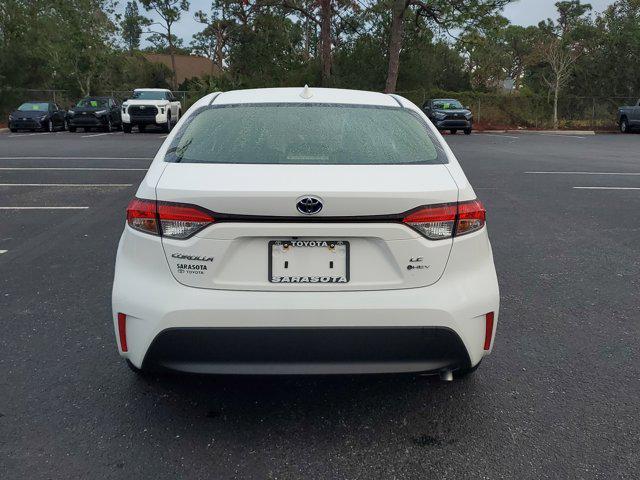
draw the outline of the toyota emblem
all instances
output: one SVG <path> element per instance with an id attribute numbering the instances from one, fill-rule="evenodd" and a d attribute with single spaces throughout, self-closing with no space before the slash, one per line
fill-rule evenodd
<path id="1" fill-rule="evenodd" d="M 316 214 L 322 210 L 323 206 L 322 201 L 318 197 L 310 196 L 305 196 L 298 199 L 296 206 L 299 212 L 305 215 L 311 215 Z"/>

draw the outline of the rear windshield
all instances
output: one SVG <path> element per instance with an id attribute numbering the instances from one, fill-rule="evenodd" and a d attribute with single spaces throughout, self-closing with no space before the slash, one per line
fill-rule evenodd
<path id="1" fill-rule="evenodd" d="M 238 105 L 204 107 L 189 118 L 175 137 L 164 160 L 171 162 L 198 163 L 282 164 L 447 164 L 447 159 L 439 143 L 419 116 L 403 108 L 350 105 L 304 104 L 242 104 Z"/>

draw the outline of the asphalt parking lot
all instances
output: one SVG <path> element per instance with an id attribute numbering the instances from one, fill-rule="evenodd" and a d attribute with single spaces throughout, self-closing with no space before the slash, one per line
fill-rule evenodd
<path id="1" fill-rule="evenodd" d="M 638 478 L 640 431 L 639 263 L 640 245 L 640 135 L 556 136 L 539 134 L 446 136 L 486 208 L 501 291 L 501 316 L 494 352 L 471 379 L 450 383 L 415 377 L 161 377 L 144 380 L 134 377 L 117 354 L 111 318 L 110 294 L 116 248 L 127 206 L 165 134 L 155 133 L 125 135 L 57 132 L 52 134 L 0 134 L 0 366 L 0 479 L 115 478 L 397 479 L 406 478 Z"/>

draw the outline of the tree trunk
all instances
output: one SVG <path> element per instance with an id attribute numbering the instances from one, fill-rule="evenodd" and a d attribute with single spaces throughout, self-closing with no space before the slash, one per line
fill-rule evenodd
<path id="1" fill-rule="evenodd" d="M 215 62 L 218 67 L 220 73 L 223 68 L 223 34 L 219 27 L 216 31 L 216 35 L 215 58 Z"/>
<path id="2" fill-rule="evenodd" d="M 392 12 L 392 20 L 389 44 L 388 61 L 388 70 L 385 91 L 387 93 L 392 93 L 396 91 L 400 59 L 400 53 L 402 46 L 402 41 L 404 26 L 404 17 L 407 5 L 406 0 L 395 0 Z"/>
<path id="3" fill-rule="evenodd" d="M 168 32 L 168 42 L 171 59 L 172 69 L 173 75 L 172 84 L 172 88 L 175 92 L 177 89 L 177 75 L 175 59 L 173 44 L 171 32 L 171 27 L 172 26 L 168 25 L 167 34 Z"/>
<path id="4" fill-rule="evenodd" d="M 321 25 L 320 29 L 321 43 L 322 80 L 322 86 L 329 86 L 329 84 L 331 73 L 331 36 L 331 0 L 320 0 L 321 10 Z"/>
<path id="5" fill-rule="evenodd" d="M 560 86 L 560 82 L 558 77 L 556 77 L 556 79 L 554 89 L 554 119 L 553 117 L 554 129 L 558 130 L 559 125 L 558 114 L 558 102 Z"/>

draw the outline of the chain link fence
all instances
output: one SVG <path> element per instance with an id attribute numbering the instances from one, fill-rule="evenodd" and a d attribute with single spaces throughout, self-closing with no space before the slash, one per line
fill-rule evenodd
<path id="1" fill-rule="evenodd" d="M 475 124 L 483 128 L 510 129 L 526 128 L 545 129 L 553 128 L 553 95 L 488 94 L 472 92 L 455 92 L 412 90 L 412 91 L 397 92 L 420 106 L 429 98 L 454 98 L 473 111 Z M 588 97 L 561 95 L 558 103 L 559 128 L 571 129 L 610 130 L 616 128 L 617 111 L 620 106 L 635 104 L 638 99 L 633 97 Z"/>

